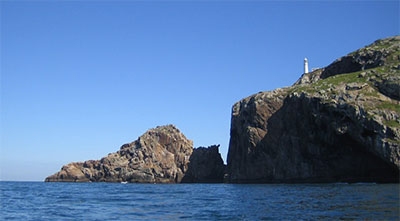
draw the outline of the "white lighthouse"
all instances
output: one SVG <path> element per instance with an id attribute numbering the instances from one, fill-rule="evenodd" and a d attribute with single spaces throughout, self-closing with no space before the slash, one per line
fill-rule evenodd
<path id="1" fill-rule="evenodd" d="M 308 69 L 308 60 L 306 57 L 304 60 L 304 73 L 308 73 L 309 72 Z"/>

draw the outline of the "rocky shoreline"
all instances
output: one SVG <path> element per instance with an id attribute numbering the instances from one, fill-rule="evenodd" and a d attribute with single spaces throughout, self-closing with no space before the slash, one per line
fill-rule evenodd
<path id="1" fill-rule="evenodd" d="M 399 182 L 400 166 L 400 35 L 378 41 L 338 59 L 328 66 L 303 75 L 290 87 L 254 94 L 234 104 L 232 108 L 230 139 L 227 161 L 225 166 L 218 150 L 219 146 L 193 148 L 193 142 L 187 138 L 173 125 L 160 126 L 149 130 L 133 142 L 121 146 L 120 150 L 101 159 L 67 164 L 58 172 L 46 178 L 45 182 L 110 182 L 175 183 L 229 182 L 234 183 L 294 183 L 345 182 Z"/>

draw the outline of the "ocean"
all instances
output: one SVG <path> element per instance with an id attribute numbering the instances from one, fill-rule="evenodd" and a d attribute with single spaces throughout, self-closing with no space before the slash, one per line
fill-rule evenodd
<path id="1" fill-rule="evenodd" d="M 0 182 L 1 198 L 0 220 L 7 220 L 322 220 L 399 220 L 399 184 L 371 184 L 367 183 L 347 184 L 340 183 L 332 184 L 137 184 L 105 183 L 56 183 L 34 182 L 4 182 Z"/>

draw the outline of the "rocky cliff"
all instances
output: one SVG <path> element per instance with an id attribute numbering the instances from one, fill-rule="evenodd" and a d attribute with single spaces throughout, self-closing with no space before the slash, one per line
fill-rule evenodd
<path id="1" fill-rule="evenodd" d="M 83 162 L 70 163 L 62 167 L 61 171 L 46 178 L 45 182 L 120 182 L 125 181 L 129 182 L 150 183 L 180 183 L 190 167 L 192 172 L 197 173 L 197 166 L 190 166 L 190 158 L 194 158 L 201 161 L 206 161 L 208 160 L 192 156 L 193 148 L 193 142 L 185 137 L 177 128 L 172 125 L 167 125 L 154 128 L 147 131 L 134 142 L 122 145 L 119 151 L 112 153 L 105 157 L 99 160 L 90 160 Z M 212 175 L 215 171 L 208 171 Z M 223 163 L 221 158 L 222 167 Z"/>
<path id="2" fill-rule="evenodd" d="M 184 183 L 221 183 L 225 180 L 223 180 L 225 172 L 225 166 L 219 152 L 219 145 L 214 145 L 207 148 L 201 147 L 194 149 L 192 154 L 189 160 L 190 162 L 188 169 L 182 181 Z"/>
<path id="3" fill-rule="evenodd" d="M 231 135 L 227 161 L 228 165 L 229 181 L 235 182 L 399 182 L 400 158 L 400 36 L 375 41 L 377 42 L 349 54 L 335 61 L 325 68 L 303 75 L 293 86 L 272 91 L 259 93 L 246 98 L 233 105 L 231 121 Z"/>

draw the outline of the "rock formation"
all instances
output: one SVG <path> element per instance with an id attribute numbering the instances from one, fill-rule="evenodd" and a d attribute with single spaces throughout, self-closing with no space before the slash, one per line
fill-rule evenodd
<path id="1" fill-rule="evenodd" d="M 259 93 L 246 98 L 233 105 L 232 111 L 230 144 L 227 158 L 229 178 L 230 182 L 342 182 L 399 182 L 400 158 L 400 36 L 382 39 L 337 60 L 325 68 L 304 74 L 293 86 L 272 91 Z"/>
<path id="2" fill-rule="evenodd" d="M 209 148 L 198 148 L 193 150 L 193 142 L 185 137 L 175 126 L 171 125 L 157 127 L 146 132 L 135 141 L 121 146 L 120 150 L 105 157 L 99 160 L 90 160 L 83 162 L 78 162 L 70 163 L 62 167 L 60 171 L 46 178 L 45 182 L 120 182 L 143 183 L 181 183 L 183 176 L 189 182 L 222 182 L 224 174 L 223 171 L 224 166 L 223 161 L 218 151 L 218 146 L 212 146 Z"/>
<path id="3" fill-rule="evenodd" d="M 379 40 L 368 46 L 351 53 L 335 61 L 327 67 L 303 74 L 293 86 L 255 94 L 235 103 L 232 108 L 231 133 L 226 170 L 230 182 L 264 183 L 275 182 L 399 182 L 400 166 L 400 36 Z M 192 182 L 222 182 L 225 172 L 225 168 L 217 146 L 193 149 L 193 143 L 189 140 L 174 126 L 168 125 L 151 129 L 131 143 L 123 145 L 120 150 L 99 160 L 71 163 L 62 167 L 61 171 L 46 178 L 45 181 L 84 182 L 122 182 L 169 183 Z"/>
<path id="4" fill-rule="evenodd" d="M 178 129 L 171 125 L 168 125 L 149 130 L 132 143 L 122 145 L 119 151 L 110 154 L 100 160 L 90 160 L 78 163 L 71 163 L 62 167 L 61 171 L 51 176 L 47 177 L 45 181 L 66 181 L 81 182 L 94 181 L 117 182 L 126 181 L 130 182 L 161 183 L 169 183 L 180 182 L 188 166 L 190 156 L 193 150 L 193 143 L 184 136 Z"/>
<path id="5" fill-rule="evenodd" d="M 190 162 L 186 173 L 182 180 L 183 183 L 219 183 L 223 182 L 225 171 L 225 166 L 219 152 L 219 145 L 214 145 L 207 148 L 201 147 L 194 149 L 192 154 L 189 160 Z"/>

